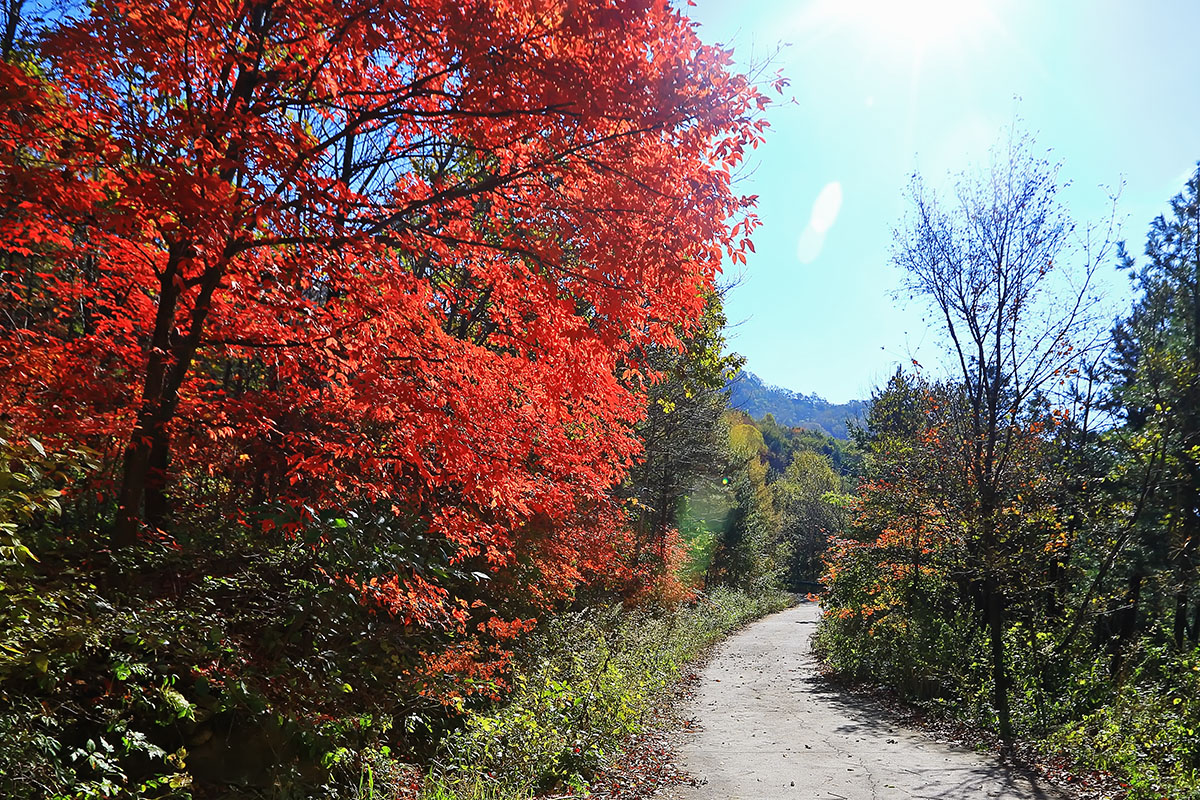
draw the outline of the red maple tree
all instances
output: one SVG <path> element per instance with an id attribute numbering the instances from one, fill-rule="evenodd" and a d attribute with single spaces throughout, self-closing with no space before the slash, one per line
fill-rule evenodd
<path id="1" fill-rule="evenodd" d="M 639 449 L 631 427 L 643 412 L 639 355 L 648 345 L 674 342 L 695 324 L 723 257 L 740 258 L 757 220 L 731 186 L 731 170 L 762 136 L 764 96 L 731 69 L 729 53 L 701 43 L 688 19 L 663 0 L 486 0 L 99 0 L 82 16 L 47 32 L 33 61 L 0 64 L 0 390 L 11 426 L 26 434 L 87 444 L 108 455 L 113 549 L 131 546 L 143 531 L 169 527 L 173 500 L 218 485 L 226 503 L 248 509 L 289 506 L 301 521 L 352 502 L 378 505 L 498 570 L 528 558 L 546 596 L 559 596 L 580 580 L 615 569 L 624 520 L 610 493 Z M 435 619 L 448 601 L 436 581 L 413 573 L 362 582 L 363 594 L 419 622 Z"/>

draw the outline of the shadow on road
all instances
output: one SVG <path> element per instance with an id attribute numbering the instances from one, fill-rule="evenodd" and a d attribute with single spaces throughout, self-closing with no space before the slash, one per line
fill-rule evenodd
<path id="1" fill-rule="evenodd" d="M 927 718 L 914 709 L 897 706 L 894 699 L 872 695 L 819 673 L 814 663 L 801 680 L 807 686 L 807 692 L 843 715 L 847 721 L 836 728 L 835 732 L 848 737 L 883 740 L 884 744 L 899 742 L 893 736 L 912 739 L 932 737 Z M 951 800 L 980 797 L 980 783 L 989 787 L 988 796 L 1018 796 L 1038 800 L 1060 800 L 1063 794 L 1050 786 L 1031 770 L 1009 762 L 1003 755 L 986 750 L 986 757 L 995 760 L 992 764 L 977 763 L 968 768 L 954 768 L 922 769 L 900 766 L 905 773 L 923 778 L 924 787 L 935 793 L 916 796 Z M 965 753 L 976 754 L 981 752 L 951 738 L 937 738 L 945 747 Z M 947 772 L 964 772 L 962 779 L 951 786 L 947 785 Z"/>
<path id="2" fill-rule="evenodd" d="M 809 646 L 819 612 L 814 605 L 803 603 L 752 625 L 723 644 L 699 677 L 688 711 L 697 719 L 680 746 L 683 765 L 696 784 L 680 793 L 681 800 L 807 800 L 825 797 L 829 800 L 1064 800 L 1064 794 L 1015 764 L 960 744 L 947 744 L 921 732 L 949 733 L 932 727 L 919 714 L 886 697 L 856 690 L 823 676 Z"/>

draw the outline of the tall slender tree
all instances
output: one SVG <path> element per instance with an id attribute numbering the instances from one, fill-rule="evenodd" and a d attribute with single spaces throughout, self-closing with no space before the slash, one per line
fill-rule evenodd
<path id="1" fill-rule="evenodd" d="M 724 335 L 725 318 L 720 292 L 710 293 L 702 324 L 684 339 L 684 349 L 656 346 L 647 356 L 647 414 L 637 429 L 643 449 L 630 473 L 627 489 L 634 512 L 637 537 L 635 563 L 665 577 L 674 548 L 673 536 L 678 533 L 679 514 L 684 500 L 703 485 L 719 481 L 728 459 L 727 429 L 723 417 L 729 405 L 728 381 L 740 369 L 743 359 L 737 354 L 727 353 Z"/>
<path id="2" fill-rule="evenodd" d="M 961 497 L 962 515 L 969 526 L 968 557 L 974 573 L 968 584 L 991 640 L 993 700 L 1003 738 L 1012 734 L 1005 638 L 1010 592 L 1007 557 L 1019 547 L 1002 511 L 1022 485 L 1019 454 L 1027 445 L 1032 405 L 1041 395 L 1062 383 L 1081 351 L 1097 346 L 1104 334 L 1096 314 L 1099 301 L 1091 279 L 1108 254 L 1109 237 L 1080 236 L 1058 200 L 1058 166 L 1034 154 L 1032 138 L 1014 131 L 1005 144 L 994 150 L 990 167 L 977 176 L 962 176 L 949 200 L 940 199 L 915 176 L 910 191 L 911 217 L 896 233 L 893 260 L 906 274 L 909 289 L 929 300 L 950 344 L 953 368 L 962 384 L 962 404 L 955 404 L 951 441 L 956 442 L 959 467 L 967 478 L 967 492 Z"/>

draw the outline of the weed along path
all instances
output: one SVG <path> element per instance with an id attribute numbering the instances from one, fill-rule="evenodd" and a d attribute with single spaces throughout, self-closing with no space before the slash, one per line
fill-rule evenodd
<path id="1" fill-rule="evenodd" d="M 1066 795 L 989 756 L 939 742 L 889 721 L 887 714 L 869 701 L 844 695 L 822 685 L 808 642 L 819 615 L 816 604 L 806 603 L 759 621 L 723 643 L 701 674 L 695 694 L 682 713 L 696 722 L 680 743 L 680 764 L 698 784 L 674 790 L 679 800 L 891 800 L 901 798 L 936 798 L 940 800 L 1066 800 Z"/>

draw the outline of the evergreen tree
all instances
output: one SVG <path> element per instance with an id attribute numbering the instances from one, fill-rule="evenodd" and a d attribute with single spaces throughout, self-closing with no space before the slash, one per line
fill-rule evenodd
<path id="1" fill-rule="evenodd" d="M 1122 411 L 1136 447 L 1150 458 L 1159 456 L 1163 468 L 1146 522 L 1142 527 L 1142 556 L 1158 562 L 1167 572 L 1165 589 L 1172 595 L 1170 632 L 1177 648 L 1200 639 L 1200 604 L 1197 597 L 1197 573 L 1200 562 L 1200 168 L 1171 203 L 1171 214 L 1158 216 L 1151 226 L 1146 245 L 1146 260 L 1139 270 L 1122 248 L 1122 261 L 1140 294 L 1131 314 L 1116 328 L 1112 394 L 1118 409 Z M 1139 585 L 1147 569 L 1132 578 Z"/>
<path id="2" fill-rule="evenodd" d="M 662 575 L 668 571 L 674 547 L 673 538 L 680 527 L 681 504 L 692 492 L 720 480 L 727 458 L 727 433 L 723 418 L 729 404 L 727 381 L 742 366 L 742 356 L 725 352 L 724 328 L 726 321 L 719 292 L 710 293 L 701 325 L 683 341 L 681 348 L 655 347 L 646 357 L 648 368 L 656 374 L 647 388 L 647 416 L 637 429 L 643 448 L 641 460 L 632 468 L 625 490 L 632 506 L 637 538 L 634 557 L 635 566 Z"/>

